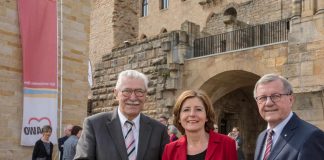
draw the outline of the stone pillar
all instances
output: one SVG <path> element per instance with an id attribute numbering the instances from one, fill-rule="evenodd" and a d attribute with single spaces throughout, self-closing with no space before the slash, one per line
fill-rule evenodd
<path id="1" fill-rule="evenodd" d="M 314 15 L 315 10 L 315 6 L 314 4 L 315 0 L 303 0 L 302 3 L 302 17 L 305 17 Z"/>
<path id="2" fill-rule="evenodd" d="M 323 14 L 324 12 L 324 0 L 317 0 L 317 8 L 316 6 L 317 10 L 316 8 L 316 14 Z"/>
<path id="3" fill-rule="evenodd" d="M 301 0 L 293 0 L 293 2 L 292 6 L 293 4 L 292 9 L 292 17 L 295 18 L 302 16 L 301 15 Z"/>
<path id="4" fill-rule="evenodd" d="M 188 36 L 188 38 L 189 46 L 193 46 L 194 40 L 199 37 L 200 31 L 200 26 L 194 23 L 187 21 L 185 21 L 185 22 L 181 24 L 181 30 L 187 32 Z"/>

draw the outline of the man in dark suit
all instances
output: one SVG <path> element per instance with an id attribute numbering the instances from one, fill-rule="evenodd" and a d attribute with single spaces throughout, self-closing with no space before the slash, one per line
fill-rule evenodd
<path id="1" fill-rule="evenodd" d="M 86 118 L 83 125 L 83 132 L 77 144 L 75 159 L 104 160 L 110 159 L 113 160 L 124 160 L 137 158 L 135 160 L 157 160 L 161 159 L 164 147 L 169 141 L 169 137 L 167 133 L 167 127 L 157 121 L 150 118 L 141 113 L 145 102 L 148 85 L 148 78 L 143 74 L 134 70 L 126 70 L 119 74 L 114 92 L 117 100 L 119 101 L 119 106 L 111 112 L 105 113 L 100 113 Z M 131 141 L 133 143 L 126 144 Z M 132 123 L 131 127 L 128 126 Z"/>
<path id="2" fill-rule="evenodd" d="M 292 108 L 294 101 L 292 86 L 286 79 L 281 76 L 273 74 L 266 74 L 256 84 L 254 90 L 254 96 L 256 100 L 261 117 L 268 122 L 268 126 L 266 130 L 259 134 L 256 147 L 254 159 L 257 160 L 307 160 L 320 160 L 324 159 L 324 132 L 312 125 L 300 119 L 296 114 L 292 112 Z"/>
<path id="3" fill-rule="evenodd" d="M 235 140 L 236 144 L 237 156 L 238 154 L 238 160 L 243 160 L 245 159 L 242 147 L 243 147 L 243 139 L 240 134 L 239 129 L 238 127 L 233 127 L 232 130 L 232 132 L 231 132 L 233 136 L 232 138 Z"/>
<path id="4" fill-rule="evenodd" d="M 63 146 L 64 148 L 64 143 L 68 138 L 71 134 L 71 131 L 73 126 L 72 124 L 68 124 L 64 129 L 64 134 L 66 134 L 62 137 L 58 139 L 58 146 L 60 153 L 60 160 L 62 160 L 64 150 Z"/>

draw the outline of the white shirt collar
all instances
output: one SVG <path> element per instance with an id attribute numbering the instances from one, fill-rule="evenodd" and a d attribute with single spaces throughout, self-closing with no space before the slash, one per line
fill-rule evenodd
<path id="1" fill-rule="evenodd" d="M 126 116 L 124 116 L 122 112 L 121 113 L 119 106 L 118 109 L 118 114 L 120 121 L 122 127 L 123 127 L 125 123 L 128 119 L 127 120 Z M 140 114 L 139 114 L 131 121 L 134 122 L 135 126 L 135 131 L 138 131 L 140 123 L 139 122 L 140 118 Z"/>
<path id="2" fill-rule="evenodd" d="M 281 122 L 275 127 L 272 129 L 274 131 L 273 140 L 272 138 L 273 142 L 273 146 L 274 146 L 279 137 L 279 136 L 281 133 L 283 129 L 286 125 L 293 115 L 293 114 L 291 111 L 288 116 Z M 269 126 L 268 124 L 267 130 L 271 128 Z"/>
<path id="3" fill-rule="evenodd" d="M 135 140 L 135 144 L 136 145 L 135 150 L 136 154 L 138 150 L 139 135 L 140 121 L 140 115 L 142 114 L 137 114 L 139 115 L 135 117 L 132 121 L 133 121 L 135 125 L 134 126 L 134 131 L 133 129 Z M 125 136 L 127 132 L 126 126 L 125 128 L 124 126 L 125 122 L 128 120 L 122 113 L 120 110 L 119 106 L 118 108 L 118 114 L 120 121 L 121 126 L 123 134 L 123 136 Z"/>

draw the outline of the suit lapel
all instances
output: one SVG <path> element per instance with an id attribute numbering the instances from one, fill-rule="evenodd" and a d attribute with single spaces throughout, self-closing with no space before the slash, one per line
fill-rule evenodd
<path id="1" fill-rule="evenodd" d="M 150 123 L 145 115 L 141 114 L 140 119 L 140 124 L 139 135 L 138 144 L 137 159 L 144 159 L 144 156 L 146 151 L 149 144 L 150 139 L 152 130 L 152 125 L 151 127 Z"/>
<path id="2" fill-rule="evenodd" d="M 256 154 L 254 159 L 257 160 L 259 160 L 261 155 L 262 155 L 261 153 L 263 148 L 263 144 L 265 143 L 266 130 L 262 131 L 264 132 L 261 132 L 258 138 L 256 147 L 255 154 Z"/>
<path id="3" fill-rule="evenodd" d="M 172 152 L 176 152 L 176 157 L 175 155 L 174 159 L 179 160 L 186 160 L 187 158 L 187 141 L 186 136 L 182 136 L 184 137 L 180 137 L 180 138 L 176 143 L 176 147 L 178 148 L 175 148 L 179 151 L 174 151 Z"/>
<path id="4" fill-rule="evenodd" d="M 217 134 L 211 133 L 214 131 L 210 131 L 209 134 L 210 137 L 209 138 L 207 150 L 205 159 L 208 160 L 212 160 L 213 155 L 217 153 L 214 152 L 220 149 L 217 149 L 219 145 L 221 142 L 221 140 L 215 135 Z"/>
<path id="5" fill-rule="evenodd" d="M 108 133 L 109 133 L 114 144 L 117 149 L 120 156 L 123 160 L 127 160 L 128 159 L 127 154 L 126 147 L 124 141 L 122 130 L 120 123 L 120 121 L 117 113 L 117 109 L 116 108 L 113 112 L 113 113 L 112 117 L 110 121 L 108 120 L 106 124 L 106 125 L 108 129 Z M 110 143 L 112 142 L 107 142 Z"/>
<path id="6" fill-rule="evenodd" d="M 295 133 L 297 126 L 298 117 L 294 114 L 290 120 L 288 122 L 282 131 L 275 145 L 272 147 L 273 149 L 270 154 L 268 159 L 270 160 L 275 159 L 280 152 L 283 148 L 288 142 Z"/>

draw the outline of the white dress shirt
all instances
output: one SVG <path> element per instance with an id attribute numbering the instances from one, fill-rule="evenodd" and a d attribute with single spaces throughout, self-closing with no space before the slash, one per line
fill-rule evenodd
<path id="1" fill-rule="evenodd" d="M 140 124 L 139 122 L 140 118 L 140 114 L 137 114 L 139 115 L 135 117 L 132 121 L 134 123 L 134 127 L 135 129 L 133 130 L 135 141 L 135 153 L 137 153 L 138 149 L 139 132 Z M 126 128 L 124 124 L 125 124 L 125 123 L 128 119 L 123 115 L 118 106 L 118 114 L 120 121 L 121 126 L 123 134 L 123 137 L 125 137 L 127 133 L 128 129 Z"/>
<path id="2" fill-rule="evenodd" d="M 293 114 L 291 111 L 288 116 L 281 122 L 275 127 L 272 129 L 274 132 L 272 136 L 272 148 L 274 148 L 277 141 L 279 137 L 282 132 L 283 129 L 286 125 L 293 115 Z M 262 154 L 260 158 L 260 160 L 262 160 L 264 156 L 266 148 L 266 139 L 265 142 L 263 146 L 262 152 L 261 152 Z M 267 130 L 267 132 L 270 128 L 271 129 L 268 123 Z"/>

